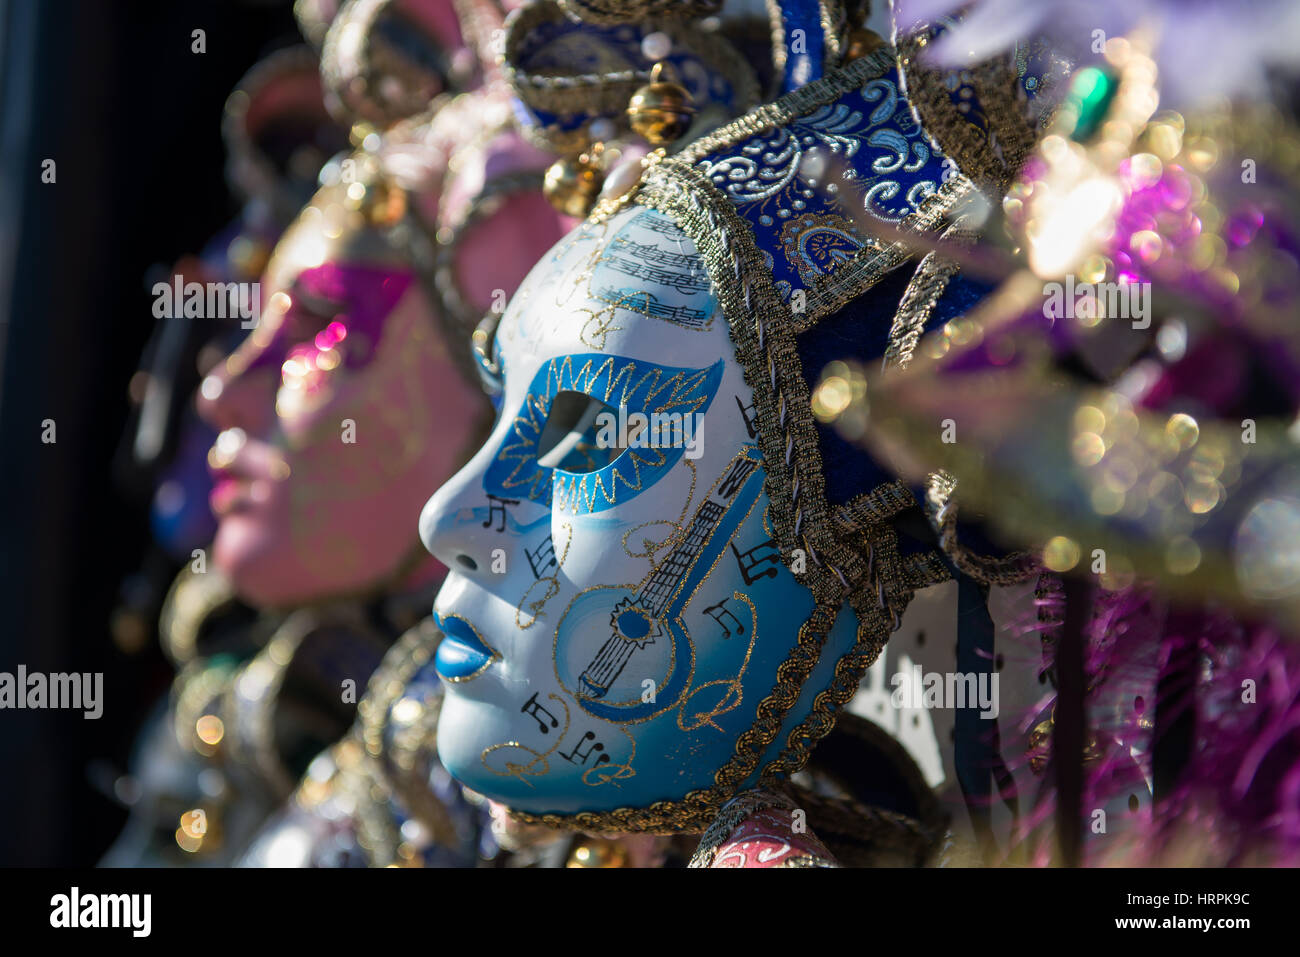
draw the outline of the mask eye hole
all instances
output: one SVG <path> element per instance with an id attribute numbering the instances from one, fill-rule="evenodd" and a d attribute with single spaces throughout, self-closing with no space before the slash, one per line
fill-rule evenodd
<path id="1" fill-rule="evenodd" d="M 580 392 L 561 390 L 552 398 L 548 411 L 547 419 L 540 436 L 537 449 L 539 466 L 580 474 L 599 470 L 614 461 L 623 450 L 617 446 L 601 447 L 597 441 L 596 420 L 602 411 L 616 415 L 616 411 L 602 401 Z"/>
<path id="2" fill-rule="evenodd" d="M 291 305 L 286 316 L 286 330 L 295 342 L 302 342 L 311 339 L 347 311 L 348 304 L 328 295 L 316 292 L 308 284 L 296 279 L 290 290 Z"/>

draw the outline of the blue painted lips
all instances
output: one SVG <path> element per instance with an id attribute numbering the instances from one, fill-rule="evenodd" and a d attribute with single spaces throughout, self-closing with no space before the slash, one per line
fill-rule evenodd
<path id="1" fill-rule="evenodd" d="M 436 650 L 434 663 L 437 674 L 445 680 L 462 681 L 472 677 L 484 669 L 496 656 L 479 638 L 468 623 L 457 617 L 443 617 L 435 613 L 434 622 L 445 636 Z"/>

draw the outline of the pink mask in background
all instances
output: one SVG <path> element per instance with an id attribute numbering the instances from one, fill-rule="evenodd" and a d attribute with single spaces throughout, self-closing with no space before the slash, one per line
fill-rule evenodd
<path id="1" fill-rule="evenodd" d="M 204 381 L 199 401 L 202 415 L 222 431 L 208 459 L 219 479 L 211 500 L 219 521 L 213 559 L 245 599 L 259 605 L 282 606 L 391 587 L 412 578 L 425 582 L 442 574 L 442 567 L 418 547 L 417 522 L 428 492 L 454 474 L 487 430 L 490 406 L 469 369 L 469 331 L 489 308 L 500 310 L 533 264 L 571 225 L 541 198 L 541 174 L 552 158 L 525 143 L 514 130 L 509 94 L 493 70 L 487 84 L 441 105 L 431 116 L 411 118 L 385 131 L 380 151 L 352 157 L 375 177 L 362 212 L 354 196 L 356 178 L 323 188 L 278 245 L 262 284 L 264 316 L 248 340 Z M 416 274 L 412 252 L 419 225 L 436 238 L 433 277 Z M 395 224 L 409 202 L 408 235 L 395 238 L 373 224 Z M 447 3 L 440 1 L 413 4 L 429 17 Z"/>
<path id="2" fill-rule="evenodd" d="M 281 606 L 382 588 L 416 569 L 416 522 L 430 482 L 439 483 L 452 473 L 483 421 L 487 403 L 459 370 L 420 283 L 407 264 L 382 252 L 382 238 L 348 219 L 363 215 L 343 204 L 343 188 L 322 190 L 282 241 L 263 281 L 264 313 L 251 336 L 203 382 L 199 403 L 202 416 L 221 431 L 208 458 L 217 480 L 210 502 L 219 520 L 213 559 L 241 596 L 257 605 Z"/>
<path id="3" fill-rule="evenodd" d="M 430 126 L 391 132 L 381 158 L 386 175 L 375 195 L 410 200 L 439 237 L 438 303 L 414 269 L 406 239 L 393 245 L 347 197 L 349 183 L 323 188 L 281 240 L 262 283 L 263 316 L 249 339 L 204 381 L 199 400 L 201 414 L 221 432 L 208 459 L 219 479 L 211 500 L 219 521 L 213 560 L 248 602 L 276 607 L 391 587 L 419 567 L 427 580 L 442 567 L 417 547 L 418 516 L 428 493 L 454 474 L 486 430 L 490 405 L 466 372 L 471 318 L 502 306 L 534 263 L 571 226 L 540 195 L 541 172 L 551 158 L 522 141 L 509 124 L 509 104 L 498 87 L 463 95 L 437 113 Z M 410 181 L 392 169 L 399 156 L 420 169 Z"/>

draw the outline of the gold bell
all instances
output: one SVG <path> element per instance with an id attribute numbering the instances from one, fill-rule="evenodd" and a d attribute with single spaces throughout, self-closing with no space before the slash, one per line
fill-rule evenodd
<path id="1" fill-rule="evenodd" d="M 545 197 L 559 211 L 575 218 L 585 218 L 597 200 L 603 184 L 603 173 L 599 160 L 602 144 L 596 143 L 590 150 L 575 157 L 569 157 L 558 160 L 549 167 L 544 175 L 543 190 Z"/>
<path id="2" fill-rule="evenodd" d="M 858 27 L 849 31 L 847 38 L 845 57 L 845 62 L 851 62 L 866 56 L 887 44 L 884 38 L 874 31 L 863 27 Z"/>
<path id="3" fill-rule="evenodd" d="M 343 189 L 342 205 L 350 211 L 360 213 L 367 224 L 376 227 L 391 227 L 405 216 L 407 208 L 407 198 L 404 190 L 384 177 L 374 154 L 367 152 L 358 152 L 345 160 L 341 172 L 341 185 Z"/>
<path id="4" fill-rule="evenodd" d="M 680 84 L 660 79 L 665 63 L 655 63 L 651 73 L 650 83 L 638 89 L 631 99 L 626 112 L 632 129 L 655 147 L 666 146 L 681 137 L 690 127 L 692 116 L 695 112 L 689 92 Z"/>
<path id="5" fill-rule="evenodd" d="M 407 209 L 407 197 L 405 191 L 396 185 L 378 179 L 363 186 L 364 192 L 356 202 L 369 224 L 378 227 L 391 227 L 402 219 Z M 353 190 L 349 186 L 349 199 Z"/>

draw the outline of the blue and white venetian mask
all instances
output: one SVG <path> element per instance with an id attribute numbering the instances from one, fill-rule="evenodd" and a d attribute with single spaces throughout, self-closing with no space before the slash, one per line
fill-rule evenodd
<path id="1" fill-rule="evenodd" d="M 448 687 L 437 736 L 440 758 L 462 783 L 519 811 L 566 814 L 644 807 L 714 785 L 713 773 L 732 756 L 814 608 L 812 597 L 782 562 L 769 521 L 749 387 L 743 378 L 715 292 L 693 243 L 666 214 L 633 206 L 600 223 L 588 223 L 560 243 L 532 272 L 500 321 L 493 349 L 501 370 L 501 415 L 484 447 L 424 508 L 420 533 L 428 548 L 452 570 L 434 608 L 444 634 L 434 665 Z M 830 634 L 827 651 L 832 660 L 853 644 L 857 621 L 846 608 Z M 802 700 L 785 718 L 793 723 L 809 710 Z M 787 743 L 779 734 L 767 749 L 774 755 Z"/>
<path id="2" fill-rule="evenodd" d="M 877 51 L 651 166 L 633 206 L 591 218 L 536 266 L 502 317 L 486 366 L 500 381 L 500 417 L 482 450 L 425 505 L 420 532 L 427 547 L 452 570 L 434 606 L 444 635 L 434 663 L 448 690 L 438 729 L 439 758 L 463 784 L 543 822 L 617 831 L 701 828 L 735 791 L 798 770 L 898 621 L 913 590 L 949 577 L 931 539 L 897 531 L 893 519 L 920 510 L 912 493 L 879 464 L 848 451 L 813 420 L 808 383 L 827 361 L 847 354 L 875 363 L 905 347 L 907 335 L 940 324 L 981 293 L 957 281 L 937 284 L 856 222 L 865 216 L 919 232 L 939 229 L 972 186 L 919 124 L 901 88 L 893 49 Z M 984 130 L 983 110 L 952 106 L 966 94 L 938 84 L 926 114 Z M 970 163 L 996 181 L 998 165 L 975 149 Z M 1012 137 L 1014 110 L 997 113 L 1000 141 Z"/>

